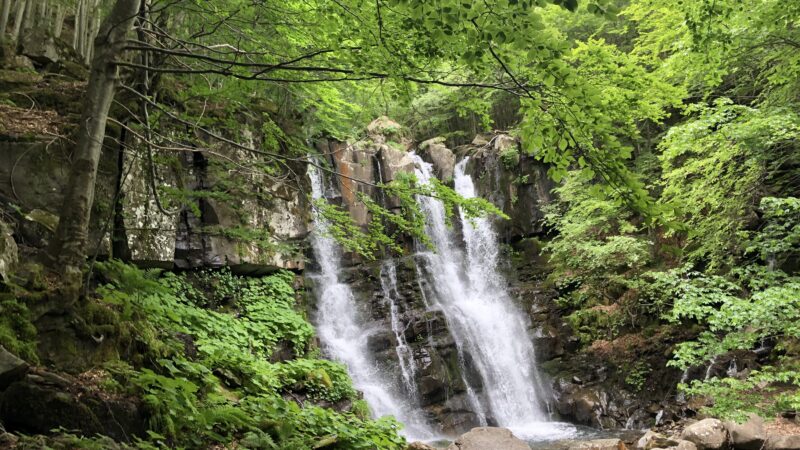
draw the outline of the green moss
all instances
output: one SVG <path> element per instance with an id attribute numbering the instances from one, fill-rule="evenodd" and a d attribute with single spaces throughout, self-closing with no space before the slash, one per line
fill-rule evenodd
<path id="1" fill-rule="evenodd" d="M 4 294 L 6 297 L 0 297 L 0 344 L 9 351 L 30 362 L 34 363 L 38 363 L 38 357 L 36 351 L 36 341 L 37 331 L 35 327 L 31 322 L 29 312 L 27 306 L 8 294 Z"/>

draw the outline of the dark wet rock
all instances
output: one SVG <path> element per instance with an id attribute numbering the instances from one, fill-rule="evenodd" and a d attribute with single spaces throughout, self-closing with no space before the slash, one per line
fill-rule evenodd
<path id="1" fill-rule="evenodd" d="M 76 430 L 87 436 L 102 434 L 123 442 L 130 442 L 137 436 L 141 437 L 145 435 L 146 419 L 143 408 L 139 400 L 113 395 L 84 387 L 73 378 L 48 372 L 41 371 L 27 375 L 23 380 L 12 383 L 5 391 L 0 402 L 0 419 L 7 429 L 30 434 L 45 434 L 59 427 L 71 430 Z"/>

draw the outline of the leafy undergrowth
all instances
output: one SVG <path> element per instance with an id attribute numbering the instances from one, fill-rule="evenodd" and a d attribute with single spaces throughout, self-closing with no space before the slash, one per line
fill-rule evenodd
<path id="1" fill-rule="evenodd" d="M 236 277 L 224 271 L 188 275 L 157 271 L 144 271 L 115 261 L 99 264 L 100 271 L 107 282 L 96 290 L 100 300 L 113 306 L 119 315 L 122 332 L 131 348 L 129 361 L 117 361 L 107 364 L 106 389 L 141 396 L 150 415 L 148 436 L 132 444 L 141 449 L 169 448 L 304 449 L 308 448 L 389 449 L 403 448 L 405 440 L 397 434 L 398 423 L 390 418 L 371 420 L 365 417 L 367 409 L 354 390 L 343 365 L 320 358 L 311 343 L 314 333 L 312 326 L 295 309 L 295 293 L 292 287 L 293 275 L 285 271 L 258 279 Z M 106 438 L 84 438 L 63 434 L 58 437 L 67 448 L 110 448 Z M 35 438 L 20 441 L 19 448 L 35 444 Z M 279 358 L 278 351 L 284 356 L 288 347 L 293 356 Z"/>

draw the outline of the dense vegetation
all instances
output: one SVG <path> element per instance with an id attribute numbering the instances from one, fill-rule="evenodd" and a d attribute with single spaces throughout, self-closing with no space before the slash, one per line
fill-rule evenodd
<path id="1" fill-rule="evenodd" d="M 775 348 L 770 356 L 726 377 L 697 380 L 681 389 L 694 396 L 707 396 L 709 412 L 722 416 L 742 417 L 750 411 L 768 416 L 798 409 L 800 380 L 796 375 L 798 360 L 798 269 L 800 220 L 797 193 L 800 189 L 800 118 L 797 114 L 797 5 L 767 1 L 745 7 L 737 2 L 665 2 L 657 1 L 631 1 L 616 19 L 591 30 L 593 36 L 573 47 L 576 54 L 598 54 L 602 57 L 575 59 L 582 71 L 602 75 L 610 115 L 628 113 L 631 126 L 620 128 L 633 149 L 628 165 L 648 191 L 658 211 L 652 220 L 629 206 L 624 196 L 614 192 L 599 196 L 597 182 L 574 172 L 558 187 L 559 201 L 549 212 L 548 222 L 559 233 L 548 245 L 555 270 L 550 278 L 562 289 L 561 302 L 571 310 L 570 323 L 586 345 L 599 343 L 632 333 L 654 334 L 664 327 L 690 327 L 690 334 L 675 346 L 671 366 L 686 370 L 705 367 L 722 357 L 760 348 Z M 572 33 L 584 33 L 583 22 L 570 19 Z M 638 368 L 646 373 L 657 367 Z"/>
<path id="2" fill-rule="evenodd" d="M 141 398 L 149 413 L 147 438 L 135 438 L 134 448 L 201 448 L 216 443 L 236 443 L 242 448 L 269 448 L 294 449 L 336 444 L 342 448 L 385 449 L 401 448 L 405 440 L 396 434 L 400 425 L 390 418 L 370 420 L 368 406 L 358 398 L 343 365 L 320 358 L 319 349 L 312 344 L 313 328 L 297 310 L 293 273 L 281 272 L 262 278 L 242 278 L 225 271 L 178 275 L 158 270 L 144 271 L 114 260 L 96 265 L 102 281 L 82 308 L 104 316 L 104 322 L 112 326 L 122 355 L 95 369 L 106 395 Z M 108 448 L 112 441 L 102 438 L 63 435 L 46 445 L 43 437 L 22 438 L 20 448 L 38 448 L 42 445 L 87 448 Z M 18 348 L 6 333 L 15 329 L 3 323 L 0 343 L 15 352 Z M 18 325 L 26 322 L 21 317 L 12 315 Z"/>
<path id="3" fill-rule="evenodd" d="M 199 197 L 225 202 L 235 197 L 270 197 L 270 193 L 243 191 L 240 179 L 283 180 L 310 163 L 330 172 L 330 165 L 311 156 L 308 142 L 324 137 L 355 139 L 370 119 L 386 113 L 410 127 L 418 137 L 444 136 L 451 145 L 467 142 L 474 133 L 503 128 L 521 139 L 522 151 L 548 165 L 558 199 L 547 210 L 551 278 L 574 331 L 586 349 L 631 334 L 653 335 L 666 328 L 686 330 L 670 351 L 670 365 L 687 371 L 719 358 L 762 347 L 771 350 L 745 370 L 680 386 L 688 396 L 707 397 L 706 408 L 715 415 L 739 417 L 751 410 L 766 415 L 800 408 L 800 79 L 800 2 L 764 0 L 745 5 L 736 0 L 622 0 L 378 1 L 175 0 L 51 1 L 50 10 L 31 0 L 3 0 L 0 32 L 10 42 L 36 27 L 71 41 L 79 59 L 90 65 L 87 106 L 74 124 L 76 161 L 48 262 L 55 275 L 24 289 L 9 282 L 0 299 L 0 344 L 13 353 L 36 363 L 36 329 L 28 318 L 32 308 L 92 308 L 132 351 L 104 367 L 104 384 L 111 393 L 141 396 L 152 416 L 149 436 L 136 444 L 143 448 L 166 446 L 191 448 L 234 441 L 247 448 L 306 448 L 335 442 L 343 448 L 399 448 L 404 444 L 392 419 L 371 420 L 341 365 L 321 359 L 313 343 L 313 330 L 296 306 L 291 274 L 283 272 L 261 279 L 242 279 L 227 272 L 187 274 L 140 270 L 114 261 L 96 264 L 100 285 L 83 269 L 89 250 L 88 231 L 102 139 L 110 136 L 125 151 L 149 162 L 148 185 L 159 209 L 194 208 Z M 395 243 L 402 234 L 427 243 L 415 195 L 434 195 L 473 214 L 501 212 L 485 201 L 460 199 L 444 182 L 421 188 L 411 175 L 378 187 L 402 205 L 390 211 L 360 195 L 375 220 L 366 230 L 354 225 L 345 209 L 323 202 L 315 205 L 332 223 L 331 232 L 346 248 L 371 259 L 403 248 Z M 222 157 L 208 164 L 220 181 L 204 190 L 157 185 L 157 173 L 177 165 L 177 152 L 215 153 L 225 145 L 251 156 L 248 168 Z M 213 230 L 267 246 L 275 245 L 262 230 Z M 631 386 L 639 389 L 653 367 L 626 367 Z M 513 149 L 502 161 L 513 169 L 520 157 Z M 92 10 L 103 12 L 105 24 L 87 18 Z M 49 288 L 69 278 L 68 289 Z M 20 108 L 4 95 L 3 106 Z"/>

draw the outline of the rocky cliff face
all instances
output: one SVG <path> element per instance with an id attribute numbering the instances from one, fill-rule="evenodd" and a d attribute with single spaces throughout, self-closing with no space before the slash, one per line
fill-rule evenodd
<path id="1" fill-rule="evenodd" d="M 233 146 L 209 143 L 207 148 L 186 152 L 154 151 L 149 158 L 143 144 L 112 123 L 109 128 L 99 169 L 90 233 L 90 254 L 103 258 L 112 256 L 147 266 L 188 268 L 229 266 L 237 273 L 259 274 L 280 268 L 300 270 L 304 267 L 302 248 L 310 219 L 310 209 L 305 195 L 308 185 L 303 164 L 290 164 L 279 171 L 270 173 L 261 169 L 263 161 L 256 155 Z M 0 70 L 0 87 L 13 91 L 8 103 L 33 102 L 34 107 L 25 108 L 2 104 L 0 110 L 0 195 L 5 212 L 14 217 L 14 232 L 22 252 L 45 247 L 57 221 L 70 161 L 71 146 L 69 136 L 79 115 L 80 100 L 84 83 L 78 74 Z M 246 146 L 259 150 L 258 126 L 244 123 L 242 132 Z M 130 148 L 123 153 L 119 141 L 125 141 Z M 154 189 L 158 194 L 162 208 L 155 202 Z"/>

